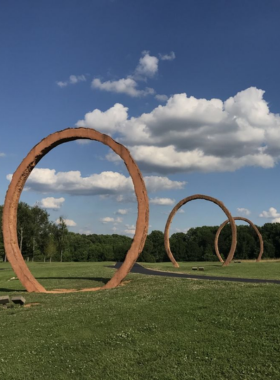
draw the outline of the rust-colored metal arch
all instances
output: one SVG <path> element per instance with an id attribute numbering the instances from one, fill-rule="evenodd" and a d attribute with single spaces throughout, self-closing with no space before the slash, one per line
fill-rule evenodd
<path id="1" fill-rule="evenodd" d="M 239 220 L 247 222 L 255 231 L 258 236 L 260 244 L 260 250 L 258 256 L 256 260 L 258 263 L 261 259 L 263 254 L 263 239 L 261 234 L 258 229 L 254 224 L 253 222 L 246 218 L 242 217 L 233 217 L 234 220 Z M 228 218 L 226 221 L 222 223 L 216 233 L 215 238 L 215 250 L 216 254 L 220 260 L 221 257 L 218 246 L 218 242 L 220 234 L 222 230 L 229 221 Z"/>
<path id="2" fill-rule="evenodd" d="M 232 242 L 230 251 L 226 262 L 222 265 L 226 266 L 229 264 L 233 257 L 236 248 L 237 240 L 237 233 L 236 226 L 234 220 L 229 211 L 222 202 L 215 198 L 206 195 L 196 194 L 183 199 L 174 207 L 169 216 L 166 223 L 164 234 L 164 243 L 166 252 L 171 261 L 175 267 L 179 267 L 179 266 L 172 253 L 170 249 L 169 236 L 169 231 L 172 220 L 176 212 L 185 204 L 193 200 L 200 199 L 206 200 L 212 202 L 216 204 L 224 211 L 228 218 L 230 222 L 232 231 Z M 220 262 L 222 259 L 220 256 Z"/>
<path id="3" fill-rule="evenodd" d="M 18 245 L 17 232 L 17 211 L 19 199 L 25 183 L 36 164 L 51 150 L 60 144 L 79 139 L 88 139 L 98 141 L 108 146 L 123 159 L 130 175 L 132 179 L 138 204 L 138 212 L 135 235 L 131 246 L 122 265 L 112 278 L 102 289 L 106 289 L 113 288 L 119 285 L 120 283 L 129 272 L 136 261 L 144 246 L 147 234 L 149 222 L 149 202 L 145 184 L 140 171 L 127 148 L 117 142 L 110 137 L 90 128 L 69 128 L 64 130 L 54 133 L 45 138 L 31 150 L 18 167 L 13 176 L 6 195 L 3 213 L 3 230 L 4 244 L 7 257 L 14 271 L 21 282 L 28 292 L 47 292 L 45 288 L 36 280 L 28 268 L 23 258 Z"/>

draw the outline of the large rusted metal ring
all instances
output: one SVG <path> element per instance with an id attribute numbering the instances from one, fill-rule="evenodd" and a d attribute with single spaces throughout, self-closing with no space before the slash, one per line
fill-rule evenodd
<path id="1" fill-rule="evenodd" d="M 261 234 L 258 229 L 254 224 L 253 222 L 246 218 L 242 217 L 233 217 L 234 220 L 239 220 L 247 222 L 255 231 L 258 236 L 260 244 L 260 250 L 258 256 L 256 260 L 258 263 L 261 259 L 263 254 L 263 239 Z M 217 231 L 215 237 L 215 251 L 217 256 L 221 258 L 218 246 L 218 242 L 220 234 L 222 230 L 229 221 L 230 220 L 225 220 L 227 221 L 223 222 Z"/>
<path id="2" fill-rule="evenodd" d="M 131 246 L 122 265 L 112 278 L 102 289 L 114 288 L 120 284 L 120 283 L 129 272 L 136 261 L 144 246 L 148 230 L 149 220 L 149 202 L 145 184 L 140 171 L 127 148 L 117 142 L 110 137 L 90 128 L 70 128 L 52 134 L 44 139 L 32 149 L 18 167 L 13 176 L 6 195 L 3 211 L 3 230 L 4 244 L 7 257 L 14 271 L 21 282 L 28 292 L 47 292 L 45 288 L 34 278 L 27 266 L 23 258 L 18 245 L 17 232 L 17 211 L 19 199 L 25 183 L 36 164 L 51 150 L 60 144 L 79 139 L 88 139 L 98 141 L 108 146 L 117 154 L 122 158 L 127 168 L 132 179 L 138 204 L 138 213 L 134 238 Z"/>
<path id="3" fill-rule="evenodd" d="M 172 253 L 170 249 L 169 236 L 169 231 L 172 220 L 176 212 L 185 204 L 193 200 L 200 199 L 206 200 L 214 203 L 218 205 L 226 214 L 231 225 L 232 235 L 232 241 L 230 251 L 228 255 L 227 259 L 222 266 L 227 266 L 232 259 L 236 248 L 237 240 L 237 233 L 236 226 L 234 220 L 229 211 L 222 202 L 215 198 L 206 195 L 196 194 L 183 199 L 174 207 L 169 216 L 166 223 L 164 234 L 164 243 L 166 252 L 171 261 L 175 267 L 179 267 L 179 266 Z M 220 261 L 223 261 L 220 256 Z"/>

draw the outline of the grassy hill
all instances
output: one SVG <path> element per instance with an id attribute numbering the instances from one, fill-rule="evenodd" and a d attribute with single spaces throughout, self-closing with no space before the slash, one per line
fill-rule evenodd
<path id="1" fill-rule="evenodd" d="M 130 274 L 125 285 L 111 290 L 80 293 L 52 294 L 32 294 L 24 292 L 18 280 L 10 280 L 14 275 L 8 264 L 0 264 L 0 273 L 0 295 L 23 294 L 28 303 L 39 303 L 28 308 L 16 307 L 9 309 L 0 309 L 0 379 L 7 380 L 30 379 L 59 379 L 120 379 L 158 379 L 162 380 L 183 379 L 203 380 L 214 379 L 255 379 L 280 379 L 280 286 L 271 284 L 250 284 L 178 279 Z M 46 288 L 79 288 L 100 286 L 111 277 L 114 269 L 105 267 L 111 263 L 33 263 L 29 266 L 34 274 Z M 256 276 L 253 265 L 246 270 L 251 277 Z M 242 271 L 243 264 L 236 264 L 236 271 Z M 277 268 L 279 263 L 269 263 Z"/>

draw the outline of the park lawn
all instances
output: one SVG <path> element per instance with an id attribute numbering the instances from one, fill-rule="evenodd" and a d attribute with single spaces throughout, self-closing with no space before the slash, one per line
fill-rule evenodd
<path id="1" fill-rule="evenodd" d="M 280 260 L 276 260 L 274 261 L 263 261 L 258 263 L 254 261 L 247 261 L 239 263 L 234 263 L 234 260 L 228 267 L 223 267 L 221 263 L 217 262 L 180 262 L 178 263 L 180 267 L 178 268 L 173 267 L 172 262 L 150 263 L 139 263 L 149 269 L 171 272 L 205 275 L 210 276 L 232 277 L 245 278 L 272 279 L 280 280 Z M 193 271 L 191 267 L 204 267 L 204 271 Z"/>
<path id="2" fill-rule="evenodd" d="M 0 265 L 0 288 L 0 295 L 22 294 L 27 301 L 40 304 L 29 308 L 17 307 L 10 309 L 0 309 L 0 379 L 7 380 L 26 379 L 30 380 L 99 379 L 136 380 L 152 379 L 169 380 L 186 379 L 199 380 L 280 379 L 280 286 L 272 284 L 251 284 L 181 279 L 131 274 L 126 278 L 131 281 L 115 289 L 83 293 L 45 294 L 25 293 L 17 280 L 7 281 L 14 275 L 6 263 Z M 30 267 L 35 276 L 49 289 L 100 286 L 115 270 L 107 267 L 108 263 L 57 263 L 47 264 L 32 263 Z"/>

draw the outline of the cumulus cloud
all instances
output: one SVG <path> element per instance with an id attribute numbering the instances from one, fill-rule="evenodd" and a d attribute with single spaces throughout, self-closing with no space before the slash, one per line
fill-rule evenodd
<path id="1" fill-rule="evenodd" d="M 275 219 L 280 218 L 280 213 L 278 213 L 276 208 L 272 207 L 271 208 L 270 206 L 269 211 L 263 211 L 259 216 L 261 217 Z"/>
<path id="2" fill-rule="evenodd" d="M 124 231 L 124 233 L 130 235 L 134 235 L 135 233 L 136 228 L 135 225 L 128 225 L 127 223 L 126 228 Z"/>
<path id="3" fill-rule="evenodd" d="M 175 232 L 180 233 L 187 233 L 190 228 L 186 228 L 182 229 L 178 228 L 174 228 Z"/>
<path id="4" fill-rule="evenodd" d="M 69 219 L 64 219 L 63 217 L 63 220 L 66 225 L 66 226 L 71 227 L 73 227 L 77 225 L 73 220 Z M 58 219 L 54 222 L 57 224 L 60 224 L 61 223 L 60 219 Z"/>
<path id="5" fill-rule="evenodd" d="M 154 94 L 155 91 L 151 88 L 146 87 L 144 90 L 141 90 L 137 89 L 138 85 L 136 81 L 134 79 L 130 78 L 123 78 L 118 80 L 112 81 L 101 82 L 101 80 L 97 78 L 95 78 L 92 82 L 92 87 L 95 88 L 105 91 L 110 92 L 119 93 L 123 93 L 132 97 L 143 97 L 152 94 Z"/>
<path id="6" fill-rule="evenodd" d="M 119 141 L 129 147 L 132 155 L 142 169 L 148 172 L 168 173 L 198 171 L 206 172 L 215 171 L 233 171 L 246 166 L 256 166 L 264 168 L 273 168 L 280 158 L 280 116 L 271 112 L 264 98 L 264 91 L 251 87 L 224 101 L 217 99 L 201 99 L 185 94 L 176 94 L 168 99 L 166 105 L 159 105 L 149 113 L 145 113 L 137 117 L 128 117 L 118 125 L 118 131 Z M 106 158 L 110 159 L 110 155 Z"/>
<path id="7" fill-rule="evenodd" d="M 38 202 L 38 206 L 47 209 L 51 209 L 56 210 L 60 209 L 65 200 L 65 198 L 61 197 L 62 198 L 46 197 L 48 198 L 43 198 L 42 200 Z"/>
<path id="8" fill-rule="evenodd" d="M 159 54 L 161 60 L 166 60 L 171 61 L 175 59 L 176 57 L 174 52 L 172 51 L 168 54 Z"/>
<path id="9" fill-rule="evenodd" d="M 101 218 L 100 221 L 104 224 L 105 224 L 109 223 L 114 222 L 114 218 L 110 217 L 103 217 L 105 218 Z"/>
<path id="10" fill-rule="evenodd" d="M 89 235 L 93 234 L 94 232 L 92 230 L 88 229 L 80 229 L 79 232 L 80 234 Z"/>
<path id="11" fill-rule="evenodd" d="M 82 177 L 80 171 L 56 172 L 55 169 L 43 168 L 35 168 L 30 175 L 27 182 L 28 189 L 34 191 L 45 193 L 51 192 L 62 193 L 73 195 L 118 195 L 123 196 L 126 192 L 130 197 L 130 193 L 134 193 L 134 189 L 131 177 L 127 177 L 117 172 L 108 171 L 102 172 L 99 174 L 93 174 L 87 177 Z M 154 176 L 148 176 L 144 178 L 148 192 L 154 192 L 162 190 L 181 189 L 185 186 L 185 181 L 173 181 L 166 177 Z M 7 175 L 7 179 L 11 181 L 12 174 Z"/>
<path id="12" fill-rule="evenodd" d="M 59 81 L 55 83 L 61 88 L 65 87 L 72 84 L 76 84 L 80 82 L 86 81 L 86 79 L 85 75 L 77 75 L 79 76 L 74 75 L 70 75 L 69 79 L 65 81 Z"/>
<path id="13" fill-rule="evenodd" d="M 142 54 L 144 55 L 140 58 L 138 66 L 136 68 L 135 73 L 135 77 L 137 78 L 141 78 L 152 77 L 157 73 L 158 69 L 158 63 L 159 61 L 157 57 L 153 56 L 152 57 L 148 51 L 144 51 Z"/>
<path id="14" fill-rule="evenodd" d="M 164 205 L 172 205 L 176 202 L 174 201 L 176 200 L 168 198 L 164 198 L 154 197 L 156 198 L 151 198 L 150 201 L 151 204 Z"/>
<path id="15" fill-rule="evenodd" d="M 102 132 L 111 134 L 117 132 L 121 128 L 123 123 L 127 120 L 128 115 L 127 113 L 128 109 L 121 104 L 117 103 L 112 107 L 107 110 L 108 111 L 103 112 L 97 109 L 96 109 L 91 112 L 86 113 L 84 119 L 77 122 L 75 126 L 82 127 L 87 127 L 95 129 Z"/>
<path id="16" fill-rule="evenodd" d="M 251 211 L 245 208 L 237 208 L 237 211 L 242 214 L 247 216 L 251 214 Z"/>
<path id="17" fill-rule="evenodd" d="M 119 209 L 117 212 L 117 214 L 124 215 L 125 215 L 129 212 L 128 211 L 127 209 Z"/>
<path id="18" fill-rule="evenodd" d="M 155 97 L 158 101 L 162 102 L 166 102 L 168 100 L 168 96 L 167 95 L 163 95 L 158 94 L 156 95 L 155 96 Z"/>
<path id="19" fill-rule="evenodd" d="M 5 153 L 1 153 L 0 151 L 0 157 L 5 157 L 7 155 Z"/>
<path id="20" fill-rule="evenodd" d="M 143 89 L 138 89 L 138 81 L 146 81 L 148 78 L 152 78 L 157 73 L 158 69 L 158 58 L 150 55 L 148 51 L 144 51 L 141 57 L 137 66 L 132 75 L 116 80 L 110 80 L 102 82 L 99 78 L 94 78 L 91 84 L 92 88 L 101 90 L 109 92 L 125 94 L 132 97 L 143 97 L 155 94 L 155 90 L 153 88 L 147 87 Z M 164 100 L 159 98 L 158 100 L 162 101 Z M 161 98 L 164 95 L 160 95 Z"/>

